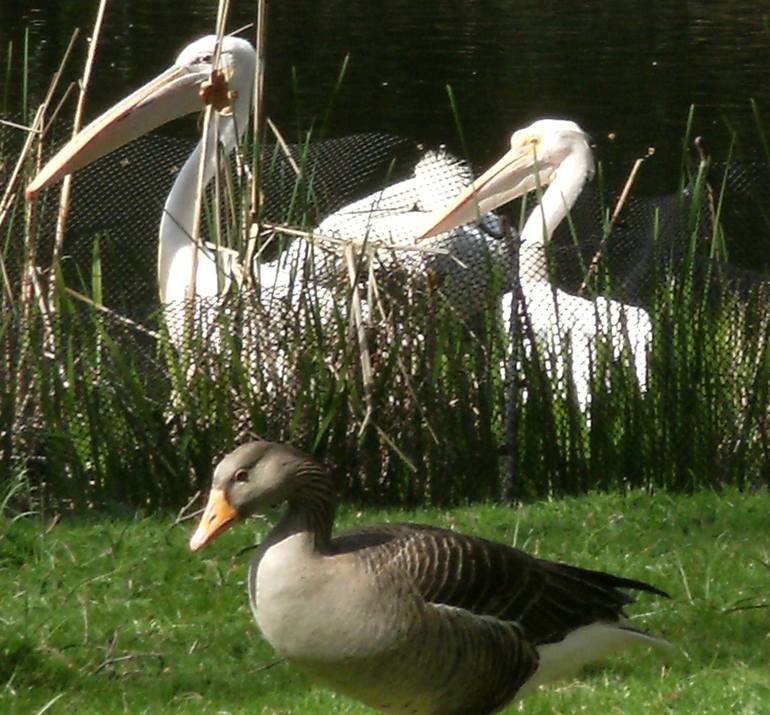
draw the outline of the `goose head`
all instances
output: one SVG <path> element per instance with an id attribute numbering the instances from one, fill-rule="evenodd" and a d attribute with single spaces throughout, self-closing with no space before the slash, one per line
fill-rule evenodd
<path id="1" fill-rule="evenodd" d="M 238 130 L 242 132 L 248 120 L 256 62 L 256 52 L 249 42 L 240 38 L 227 36 L 221 39 L 219 59 L 216 66 L 226 83 L 226 91 L 222 91 L 222 82 L 208 84 L 212 76 L 217 38 L 213 34 L 196 40 L 183 49 L 172 66 L 95 119 L 67 143 L 44 167 L 26 188 L 25 196 L 30 201 L 42 190 L 66 175 L 73 173 L 133 140 L 178 117 L 203 110 L 207 100 L 226 116 L 234 115 Z"/>
<path id="2" fill-rule="evenodd" d="M 264 441 L 254 441 L 240 446 L 226 456 L 215 468 L 210 494 L 201 520 L 189 543 L 191 550 L 201 549 L 239 520 L 255 513 L 264 512 L 289 500 L 305 482 L 308 475 L 319 468 L 302 453 L 290 446 Z"/>
<path id="3" fill-rule="evenodd" d="M 589 136 L 573 121 L 561 119 L 542 119 L 514 132 L 511 138 L 509 151 L 442 209 L 428 217 L 427 226 L 417 240 L 421 240 L 442 233 L 469 222 L 517 198 L 547 186 L 555 181 L 571 157 L 578 157 L 583 167 L 583 182 L 593 175 L 594 168 Z"/>

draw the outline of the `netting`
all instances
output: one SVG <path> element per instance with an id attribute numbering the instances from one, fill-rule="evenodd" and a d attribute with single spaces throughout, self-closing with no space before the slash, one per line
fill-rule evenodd
<path id="1" fill-rule="evenodd" d="M 158 305 L 157 275 L 158 227 L 165 199 L 177 173 L 195 145 L 195 141 L 159 135 L 145 136 L 105 157 L 76 174 L 63 251 L 63 267 L 68 283 L 91 292 L 90 280 L 95 238 L 99 238 L 100 258 L 105 304 L 122 312 L 146 314 L 148 309 Z M 386 135 L 359 135 L 293 147 L 293 157 L 302 167 L 304 177 L 300 182 L 286 154 L 273 146 L 264 152 L 266 187 L 263 193 L 264 218 L 270 222 L 311 225 L 316 219 L 333 211 L 359 192 L 374 188 L 415 156 L 417 150 L 412 142 Z M 40 255 L 40 265 L 49 262 L 56 217 L 56 189 L 45 192 L 41 202 L 40 233 L 47 237 Z M 203 240 L 210 238 L 209 222 L 203 221 Z M 59 146 L 55 143 L 49 153 Z"/>
<path id="2" fill-rule="evenodd" d="M 391 246 L 413 237 L 413 220 L 439 207 L 473 179 L 471 169 L 444 150 L 423 152 L 410 141 L 385 135 L 360 135 L 293 148 L 301 176 L 278 148 L 263 155 L 263 221 L 309 228 L 333 240 L 310 241 L 274 227 L 260 235 L 249 276 L 217 298 L 161 306 L 157 296 L 157 227 L 166 195 L 193 142 L 149 135 L 77 174 L 62 257 L 60 282 L 73 290 L 46 301 L 55 210 L 53 190 L 43 198 L 37 220 L 36 279 L 29 284 L 27 308 L 8 297 L 3 334 L 3 448 L 9 464 L 21 454 L 41 465 L 40 489 L 75 503 L 177 503 L 189 493 L 190 484 L 207 485 L 210 466 L 226 446 L 252 433 L 298 442 L 339 467 L 349 495 L 397 501 L 446 501 L 498 494 L 500 449 L 513 460 L 521 494 L 597 487 L 596 469 L 605 469 L 609 483 L 648 484 L 662 478 L 682 487 L 699 467 L 714 475 L 743 470 L 741 479 L 766 479 L 768 371 L 765 310 L 751 296 L 762 295 L 766 274 L 727 261 L 725 248 L 756 267 L 756 253 L 741 255 L 744 241 L 768 241 L 766 164 L 720 165 L 676 194 L 648 199 L 631 196 L 610 224 L 614 203 L 590 184 L 547 246 L 547 278 L 537 291 L 527 288 L 528 255 L 518 247 L 519 209 L 473 223 L 413 251 Z M 203 238 L 236 237 L 230 248 L 243 258 L 250 251 L 238 199 L 209 194 Z M 29 279 L 25 253 L 9 231 L 3 256 L 12 294 Z M 564 305 L 589 306 L 589 324 L 581 334 Z M 537 326 L 537 312 L 558 317 L 550 336 Z M 628 339 L 635 320 L 649 323 L 641 344 Z M 217 205 L 228 228 L 223 234 L 214 225 Z M 2 129 L 0 147 L 11 154 L 13 144 Z M 694 436 L 690 444 L 676 444 L 671 434 Z M 357 250 L 343 248 L 353 238 Z"/>

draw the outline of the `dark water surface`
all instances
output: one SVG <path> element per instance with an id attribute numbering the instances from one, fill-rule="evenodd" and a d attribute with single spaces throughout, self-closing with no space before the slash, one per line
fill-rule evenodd
<path id="1" fill-rule="evenodd" d="M 542 116 L 563 116 L 576 120 L 594 135 L 611 179 L 620 183 L 635 158 L 654 145 L 657 154 L 644 168 L 638 189 L 651 195 L 673 190 L 677 183 L 689 105 L 695 105 L 695 128 L 713 154 L 725 156 L 735 135 L 739 152 L 750 156 L 761 151 L 750 99 L 765 122 L 770 108 L 770 4 L 722 0 L 705 2 L 621 0 L 609 3 L 518 0 L 274 0 L 270 3 L 267 99 L 268 113 L 290 138 L 319 120 L 326 110 L 344 58 L 350 54 L 349 68 L 328 125 L 331 136 L 364 131 L 389 131 L 432 144 L 445 143 L 463 152 L 445 85 L 451 85 L 458 102 L 469 158 L 477 165 L 487 164 L 504 148 L 512 130 Z M 171 63 L 178 50 L 193 38 L 213 30 L 217 1 L 124 0 L 110 3 L 87 115 L 92 115 Z M 0 48 L 14 41 L 14 73 L 7 91 L 20 92 L 20 58 L 25 28 L 29 28 L 32 98 L 39 99 L 76 25 L 88 32 L 99 4 L 92 0 L 0 0 Z M 230 28 L 253 21 L 257 3 L 234 0 Z M 195 131 L 191 122 L 171 131 Z"/>

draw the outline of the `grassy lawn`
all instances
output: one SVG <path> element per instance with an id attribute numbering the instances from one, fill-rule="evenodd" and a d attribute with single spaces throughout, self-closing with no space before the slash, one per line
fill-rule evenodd
<path id="1" fill-rule="evenodd" d="M 256 524 L 260 539 L 268 524 L 255 521 L 232 530 L 201 555 L 190 554 L 186 546 L 193 524 L 170 528 L 173 518 L 121 519 L 107 516 L 46 521 L 36 517 L 0 519 L 0 711 L 7 713 L 263 713 L 267 714 L 364 713 L 366 708 L 318 687 L 282 662 L 274 666 L 275 656 L 259 634 L 248 607 L 244 581 Z M 533 504 L 515 510 L 493 505 L 411 512 L 343 510 L 341 525 L 389 520 L 416 520 L 435 523 L 517 545 L 536 554 L 647 580 L 671 592 L 670 602 L 646 597 L 632 611 L 651 631 L 667 636 L 676 646 L 668 653 L 641 652 L 617 658 L 511 707 L 508 712 L 544 713 L 680 713 L 685 714 L 770 713 L 770 542 L 768 538 L 769 493 L 744 494 L 728 491 L 684 496 L 661 494 L 598 495 Z"/>

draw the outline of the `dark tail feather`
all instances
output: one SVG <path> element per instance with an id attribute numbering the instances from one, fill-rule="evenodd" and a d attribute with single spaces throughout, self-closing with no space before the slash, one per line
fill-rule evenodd
<path id="1" fill-rule="evenodd" d="M 556 565 L 559 570 L 578 579 L 584 580 L 604 588 L 611 589 L 629 589 L 651 593 L 666 598 L 670 598 L 670 595 L 664 591 L 648 583 L 632 579 L 616 576 L 605 572 L 593 570 L 572 566 L 568 564 L 558 563 Z M 635 599 L 627 594 L 623 594 L 627 597 L 629 603 L 633 602 Z"/>

